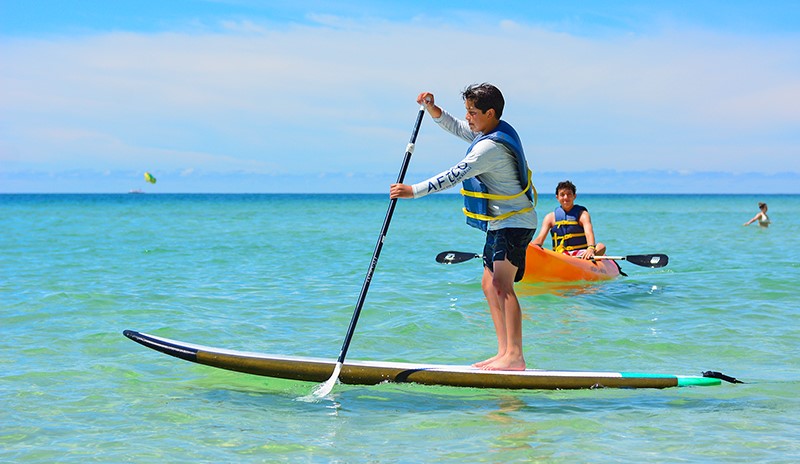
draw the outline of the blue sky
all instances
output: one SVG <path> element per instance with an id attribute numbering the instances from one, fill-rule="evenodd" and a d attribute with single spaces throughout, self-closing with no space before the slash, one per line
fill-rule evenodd
<path id="1" fill-rule="evenodd" d="M 114 1 L 0 1 L 0 192 L 124 192 L 136 188 L 156 192 L 385 192 L 396 177 L 417 110 L 415 95 L 424 90 L 435 92 L 439 104 L 462 117 L 461 91 L 466 84 L 487 81 L 499 86 L 507 100 L 504 117 L 520 132 L 539 190 L 549 192 L 560 179 L 571 178 L 583 193 L 800 193 L 800 5 L 787 2 L 699 1 L 652 2 L 646 1 L 577 2 L 507 1 L 488 9 L 483 2 L 277 1 L 232 0 Z M 424 120 L 406 181 L 419 181 L 451 166 L 461 158 L 467 145 Z M 156 186 L 144 183 L 145 170 L 159 178 Z"/>

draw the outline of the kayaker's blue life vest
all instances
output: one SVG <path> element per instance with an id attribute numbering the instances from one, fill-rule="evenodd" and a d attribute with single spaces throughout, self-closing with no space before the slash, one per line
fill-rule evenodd
<path id="1" fill-rule="evenodd" d="M 475 139 L 468 148 L 467 153 L 480 141 L 487 139 L 500 143 L 509 148 L 515 156 L 517 162 L 519 179 L 522 189 L 519 193 L 512 195 L 501 195 L 488 193 L 488 187 L 480 180 L 480 176 L 476 176 L 463 181 L 461 193 L 464 197 L 464 205 L 463 212 L 467 216 L 466 220 L 467 224 L 485 231 L 488 229 L 488 221 L 493 221 L 505 219 L 514 215 L 529 212 L 534 209 L 537 198 L 537 193 L 531 182 L 531 172 L 528 168 L 521 142 L 517 133 L 513 127 L 504 121 L 500 121 L 498 125 L 494 130 Z M 488 210 L 488 200 L 498 201 L 511 200 L 524 195 L 533 202 L 533 206 L 510 212 L 497 216 L 490 216 Z"/>
<path id="2" fill-rule="evenodd" d="M 582 213 L 588 209 L 575 203 L 569 212 L 565 212 L 560 205 L 554 210 L 555 218 L 555 223 L 551 230 L 551 235 L 554 251 L 561 253 L 565 251 L 569 251 L 587 248 L 588 244 L 585 235 L 584 229 L 578 221 Z"/>

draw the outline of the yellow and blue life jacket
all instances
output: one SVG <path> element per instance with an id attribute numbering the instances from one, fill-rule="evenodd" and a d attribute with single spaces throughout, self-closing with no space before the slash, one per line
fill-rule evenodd
<path id="1" fill-rule="evenodd" d="M 485 231 L 488 229 L 488 222 L 505 219 L 514 215 L 528 212 L 534 209 L 537 197 L 536 189 L 531 182 L 531 172 L 527 165 L 521 142 L 517 133 L 513 127 L 502 120 L 494 130 L 475 139 L 468 148 L 467 153 L 480 141 L 487 139 L 500 143 L 509 148 L 515 156 L 517 162 L 519 179 L 522 189 L 519 193 L 512 195 L 501 195 L 488 193 L 488 187 L 480 180 L 480 176 L 476 176 L 463 181 L 461 193 L 464 197 L 464 205 L 463 212 L 467 216 L 466 220 L 467 224 Z M 511 200 L 524 195 L 533 202 L 533 206 L 510 212 L 497 216 L 489 216 L 488 211 L 488 200 L 496 201 Z"/>
<path id="2" fill-rule="evenodd" d="M 568 251 L 583 249 L 588 247 L 584 229 L 578 221 L 582 213 L 588 210 L 584 207 L 576 204 L 567 213 L 560 205 L 554 209 L 555 223 L 551 230 L 551 235 L 554 251 L 561 253 Z"/>

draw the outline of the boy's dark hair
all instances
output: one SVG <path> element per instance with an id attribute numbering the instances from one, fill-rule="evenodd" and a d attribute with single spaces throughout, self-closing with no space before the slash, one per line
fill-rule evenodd
<path id="1" fill-rule="evenodd" d="M 564 181 L 560 182 L 559 182 L 556 188 L 555 192 L 556 196 L 560 190 L 565 189 L 569 189 L 574 194 L 576 194 L 576 187 L 571 181 L 567 180 Z"/>
<path id="2" fill-rule="evenodd" d="M 488 83 L 474 84 L 464 89 L 462 93 L 462 97 L 464 101 L 471 101 L 475 107 L 484 112 L 494 108 L 496 117 L 499 121 L 502 115 L 504 107 L 504 99 L 500 90 L 493 85 Z"/>

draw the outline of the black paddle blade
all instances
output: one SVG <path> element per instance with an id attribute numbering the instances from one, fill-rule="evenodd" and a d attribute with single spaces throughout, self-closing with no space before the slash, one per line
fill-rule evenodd
<path id="1" fill-rule="evenodd" d="M 438 254 L 435 259 L 437 263 L 444 264 L 454 264 L 461 263 L 475 258 L 479 258 L 482 256 L 475 253 L 462 252 L 456 251 L 445 251 Z"/>
<path id="2" fill-rule="evenodd" d="M 646 255 L 629 255 L 624 258 L 630 263 L 645 267 L 656 268 L 665 267 L 668 263 L 668 256 L 665 254 L 650 254 Z"/>
<path id="3" fill-rule="evenodd" d="M 715 378 L 720 379 L 727 382 L 737 384 L 743 384 L 744 382 L 733 377 L 729 376 L 717 371 L 706 371 L 702 372 L 702 376 L 708 378 Z"/>

